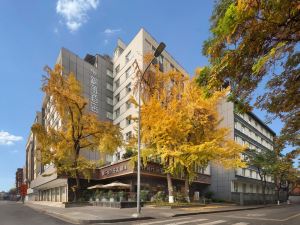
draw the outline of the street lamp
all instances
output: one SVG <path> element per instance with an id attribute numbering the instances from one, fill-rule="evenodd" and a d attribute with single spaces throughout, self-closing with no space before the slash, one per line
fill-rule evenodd
<path id="1" fill-rule="evenodd" d="M 140 191 L 141 165 L 141 154 L 140 156 L 141 148 L 141 136 L 140 132 L 141 124 L 141 98 L 140 96 L 141 82 L 146 72 L 155 59 L 161 55 L 166 46 L 163 42 L 161 42 L 154 52 L 154 56 L 153 58 L 144 71 L 141 76 L 138 84 L 138 154 L 137 173 L 137 216 L 139 215 L 141 210 L 140 201 Z"/>

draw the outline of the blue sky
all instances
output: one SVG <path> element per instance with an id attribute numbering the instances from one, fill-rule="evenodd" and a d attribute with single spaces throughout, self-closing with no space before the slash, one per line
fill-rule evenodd
<path id="1" fill-rule="evenodd" d="M 196 67 L 207 65 L 207 60 L 201 53 L 202 42 L 209 36 L 209 18 L 212 11 L 214 1 L 210 0 L 169 1 L 153 0 L 149 1 L 143 0 L 31 0 L 24 1 L 8 0 L 1 0 L 0 7 L 0 110 L 0 190 L 7 190 L 14 186 L 15 172 L 18 167 L 22 167 L 25 163 L 25 145 L 36 111 L 40 110 L 42 97 L 41 87 L 41 77 L 44 73 L 42 68 L 46 65 L 53 66 L 61 47 L 65 47 L 82 57 L 87 53 L 106 53 L 111 55 L 118 37 L 128 43 L 142 26 L 159 41 L 164 41 L 167 45 L 167 51 L 192 75 Z M 277 121 L 270 125 L 277 133 L 282 125 Z M 260 112 L 259 117 L 263 119 L 264 114 Z"/>

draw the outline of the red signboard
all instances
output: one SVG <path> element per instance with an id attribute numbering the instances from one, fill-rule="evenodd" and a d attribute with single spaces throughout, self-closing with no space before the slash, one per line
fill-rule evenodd
<path id="1" fill-rule="evenodd" d="M 20 187 L 20 195 L 23 197 L 27 195 L 27 184 L 22 184 Z"/>

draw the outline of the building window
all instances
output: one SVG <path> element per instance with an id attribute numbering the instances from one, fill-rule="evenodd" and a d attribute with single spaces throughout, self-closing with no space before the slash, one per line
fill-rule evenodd
<path id="1" fill-rule="evenodd" d="M 117 94 L 115 97 L 115 101 L 117 104 L 120 100 L 120 94 Z"/>
<path id="2" fill-rule="evenodd" d="M 131 107 L 131 103 L 129 99 L 126 103 L 126 109 L 130 109 Z"/>
<path id="3" fill-rule="evenodd" d="M 243 193 L 246 193 L 246 187 L 247 187 L 245 183 L 244 183 L 242 187 L 243 187 Z"/>
<path id="4" fill-rule="evenodd" d="M 245 176 L 246 174 L 246 169 L 244 168 L 242 168 L 242 176 Z"/>
<path id="5" fill-rule="evenodd" d="M 131 74 L 131 67 L 130 67 L 126 70 L 125 75 L 126 73 L 126 78 L 129 78 Z"/>
<path id="6" fill-rule="evenodd" d="M 131 83 L 130 83 L 126 85 L 126 92 L 129 93 L 131 92 Z"/>
<path id="7" fill-rule="evenodd" d="M 253 186 L 254 185 L 250 184 L 250 193 L 253 193 Z"/>
<path id="8" fill-rule="evenodd" d="M 113 105 L 113 99 L 112 99 L 109 97 L 107 97 L 107 102 L 109 105 Z"/>
<path id="9" fill-rule="evenodd" d="M 118 118 L 120 115 L 120 108 L 119 108 L 115 110 L 115 118 Z"/>
<path id="10" fill-rule="evenodd" d="M 125 136 L 127 142 L 128 141 L 129 141 L 132 136 L 132 132 L 130 131 L 128 132 L 127 132 Z"/>
<path id="11" fill-rule="evenodd" d="M 131 116 L 128 116 L 126 119 L 126 125 L 130 125 L 132 123 Z"/>
<path id="12" fill-rule="evenodd" d="M 125 60 L 127 64 L 131 59 L 132 57 L 131 51 L 129 51 L 129 53 L 125 56 Z"/>
<path id="13" fill-rule="evenodd" d="M 118 65 L 115 69 L 115 74 L 119 74 L 118 73 L 120 70 L 120 65 Z"/>
<path id="14" fill-rule="evenodd" d="M 120 84 L 120 79 L 119 79 L 115 81 L 115 89 L 119 88 Z"/>
<path id="15" fill-rule="evenodd" d="M 107 83 L 106 88 L 111 91 L 113 91 L 113 86 L 111 84 Z"/>
<path id="16" fill-rule="evenodd" d="M 242 132 L 245 133 L 245 127 L 246 126 L 242 125 Z"/>
<path id="17" fill-rule="evenodd" d="M 238 129 L 238 123 L 239 122 L 235 121 L 235 128 Z"/>
<path id="18" fill-rule="evenodd" d="M 152 46 L 150 42 L 146 39 L 145 38 L 146 46 L 147 51 L 150 51 L 151 50 L 151 46 Z"/>
<path id="19" fill-rule="evenodd" d="M 242 145 L 245 146 L 246 145 L 246 141 L 244 139 L 240 139 L 242 140 Z"/>
<path id="20" fill-rule="evenodd" d="M 159 69 L 162 73 L 164 68 L 163 67 L 164 58 L 161 54 L 158 58 L 159 68 Z"/>
<path id="21" fill-rule="evenodd" d="M 120 160 L 120 152 L 117 152 L 116 155 L 116 159 L 119 160 Z"/>
<path id="22" fill-rule="evenodd" d="M 106 115 L 107 118 L 112 120 L 113 118 L 113 114 L 109 112 L 107 112 Z"/>
<path id="23" fill-rule="evenodd" d="M 113 78 L 113 74 L 111 70 L 107 69 L 106 72 L 108 76 Z"/>
<path id="24" fill-rule="evenodd" d="M 238 192 L 238 183 L 237 182 L 233 182 L 234 186 L 234 192 Z"/>

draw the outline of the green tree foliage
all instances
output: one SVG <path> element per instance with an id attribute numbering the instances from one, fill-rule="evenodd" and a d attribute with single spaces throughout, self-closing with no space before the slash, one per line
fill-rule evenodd
<path id="1" fill-rule="evenodd" d="M 249 165 L 250 166 L 256 168 L 260 178 L 262 188 L 263 200 L 264 204 L 266 203 L 265 190 L 266 192 L 267 182 L 267 178 L 272 176 L 272 169 L 273 163 L 276 157 L 275 152 L 270 150 L 263 150 L 259 152 L 255 150 L 249 149 L 247 152 L 247 161 Z"/>
<path id="2" fill-rule="evenodd" d="M 300 109 L 300 69 L 299 65 L 300 59 L 299 45 L 300 35 L 300 4 L 299 0 L 219 0 L 216 4 L 211 20 L 211 37 L 204 43 L 203 50 L 203 54 L 209 57 L 211 66 L 197 70 L 199 84 L 206 87 L 207 95 L 222 86 L 225 82 L 229 82 L 231 87 L 231 93 L 230 100 L 236 102 L 238 106 L 243 106 L 243 110 L 250 110 L 249 103 L 253 97 L 253 93 L 263 80 L 267 83 L 263 93 L 257 97 L 255 106 L 265 109 L 269 114 L 269 119 L 279 118 L 283 121 L 284 126 L 281 132 L 281 142 L 287 143 L 295 145 L 299 145 Z"/>
<path id="3" fill-rule="evenodd" d="M 290 191 L 294 185 L 297 181 L 297 177 L 299 176 L 299 171 L 293 167 L 293 160 L 299 156 L 299 150 L 294 150 L 288 153 L 284 154 L 281 147 L 277 145 L 274 150 L 263 150 L 259 152 L 250 149 L 246 151 L 247 155 L 247 161 L 249 165 L 256 168 L 260 177 L 264 202 L 265 202 L 265 190 L 267 186 L 267 177 L 269 176 L 273 178 L 275 186 L 276 192 L 277 200 L 279 200 L 280 191 L 286 191 L 287 197 L 288 197 Z"/>
<path id="4" fill-rule="evenodd" d="M 287 196 L 287 200 L 290 193 L 294 187 L 297 183 L 297 182 L 300 172 L 298 169 L 294 168 L 293 163 L 295 159 L 299 156 L 300 152 L 299 150 L 294 150 L 290 152 L 285 154 L 280 151 L 282 149 L 278 148 L 274 151 L 273 155 L 274 155 L 270 164 L 271 164 L 271 169 L 272 175 L 274 178 L 274 180 L 276 188 L 277 200 L 279 200 L 279 195 L 281 190 L 286 192 Z"/>

